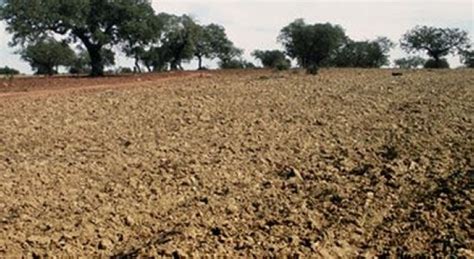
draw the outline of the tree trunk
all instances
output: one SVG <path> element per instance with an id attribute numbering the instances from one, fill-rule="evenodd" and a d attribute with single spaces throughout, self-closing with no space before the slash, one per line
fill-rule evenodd
<path id="1" fill-rule="evenodd" d="M 145 65 L 149 73 L 150 71 L 150 73 L 153 72 L 153 69 L 150 65 L 146 64 L 148 65 Z"/>
<path id="2" fill-rule="evenodd" d="M 171 70 L 174 71 L 178 70 L 179 64 L 176 60 L 173 60 L 170 65 Z"/>
<path id="3" fill-rule="evenodd" d="M 90 76 L 95 77 L 102 76 L 104 75 L 104 71 L 103 58 L 101 53 L 102 47 L 103 46 L 99 46 L 95 45 L 87 48 L 90 58 L 91 71 Z"/>
<path id="4" fill-rule="evenodd" d="M 138 73 L 142 73 L 141 66 L 140 68 L 139 62 L 139 58 L 137 55 L 135 58 L 135 67 Z"/>
<path id="5" fill-rule="evenodd" d="M 198 70 L 202 70 L 203 69 L 202 64 L 202 56 L 198 56 Z"/>
<path id="6" fill-rule="evenodd" d="M 99 44 L 95 44 L 91 43 L 90 38 L 86 35 L 86 31 L 84 30 L 79 29 L 75 29 L 71 32 L 76 36 L 82 41 L 88 52 L 90 58 L 90 62 L 91 68 L 90 76 L 94 77 L 97 76 L 103 76 L 104 74 L 104 70 L 103 59 L 101 51 L 103 46 Z"/>
<path id="7" fill-rule="evenodd" d="M 53 76 L 54 74 L 54 67 L 50 66 L 52 67 L 48 67 L 47 70 L 47 75 L 49 76 Z"/>
<path id="8" fill-rule="evenodd" d="M 51 65 L 47 66 L 47 74 L 48 76 L 52 76 L 54 75 L 55 67 L 54 65 Z"/>
<path id="9" fill-rule="evenodd" d="M 311 75 L 317 75 L 318 73 L 319 68 L 318 67 L 316 64 L 312 64 L 308 65 L 307 69 L 307 73 Z"/>
<path id="10" fill-rule="evenodd" d="M 440 57 L 438 55 L 434 55 L 433 57 L 435 61 L 435 68 L 442 68 L 442 64 L 440 63 L 442 63 Z"/>

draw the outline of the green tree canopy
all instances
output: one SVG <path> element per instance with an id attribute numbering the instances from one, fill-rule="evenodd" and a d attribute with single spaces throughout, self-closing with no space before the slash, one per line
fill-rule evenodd
<path id="1" fill-rule="evenodd" d="M 45 38 L 47 39 L 42 39 L 35 43 L 30 44 L 25 48 L 19 52 L 22 59 L 30 63 L 31 67 L 36 71 L 36 74 L 43 74 L 52 75 L 57 73 L 57 67 L 62 66 L 68 66 L 72 64 L 75 58 L 75 54 L 73 50 L 68 46 L 67 42 L 63 41 L 58 41 L 52 38 Z"/>
<path id="2" fill-rule="evenodd" d="M 91 72 L 92 68 L 90 64 L 90 58 L 86 50 L 79 48 L 79 52 L 75 57 L 73 61 L 69 67 L 70 67 L 69 72 L 72 74 L 88 74 Z M 112 50 L 105 48 L 101 49 L 101 54 L 103 58 L 102 62 L 104 67 L 112 66 L 115 65 L 115 54 Z"/>
<path id="3" fill-rule="evenodd" d="M 163 71 L 169 68 L 173 70 L 182 69 L 182 63 L 191 61 L 194 57 L 198 59 L 198 69 L 203 69 L 202 62 L 204 58 L 212 59 L 219 58 L 221 62 L 227 62 L 235 58 L 240 57 L 242 51 L 236 48 L 228 38 L 223 27 L 217 24 L 201 25 L 196 22 L 192 17 L 186 15 L 180 16 L 172 15 L 165 13 L 160 13 L 157 17 L 160 28 L 160 32 L 155 35 L 156 38 L 147 44 L 143 44 L 136 49 L 141 63 L 147 67 L 149 71 Z"/>
<path id="4" fill-rule="evenodd" d="M 250 69 L 255 68 L 255 65 L 252 63 L 241 58 L 234 58 L 225 62 L 219 62 L 219 67 L 222 69 Z"/>
<path id="5" fill-rule="evenodd" d="M 198 32 L 196 40 L 195 49 L 195 55 L 198 60 L 198 69 L 202 69 L 202 59 L 205 58 L 212 59 L 225 56 L 229 50 L 229 45 L 232 50 L 233 43 L 229 40 L 225 31 L 225 28 L 217 24 L 210 24 L 205 26 L 200 26 Z"/>
<path id="6" fill-rule="evenodd" d="M 449 54 L 454 54 L 459 51 L 468 48 L 469 42 L 468 33 L 457 28 L 441 28 L 425 26 L 417 26 L 404 34 L 400 42 L 402 49 L 409 53 L 413 53 L 423 51 L 434 60 L 429 62 L 433 68 L 445 66 L 445 62 L 441 59 Z"/>
<path id="7" fill-rule="evenodd" d="M 141 62 L 145 65 L 149 72 L 152 72 L 165 71 L 168 69 L 169 59 L 166 54 L 167 54 L 165 50 L 161 47 L 151 47 L 150 49 L 144 52 L 141 56 Z"/>
<path id="8" fill-rule="evenodd" d="M 125 25 L 121 31 L 121 38 L 124 39 L 122 47 L 123 52 L 129 57 L 135 59 L 135 70 L 140 73 L 141 72 L 140 61 L 142 61 L 143 56 L 146 55 L 147 49 L 150 45 L 158 42 L 163 32 L 164 21 L 154 14 L 153 12 L 141 10 L 140 8 L 135 8 L 133 11 L 137 13 L 133 16 L 141 16 L 141 19 L 137 19 Z"/>
<path id="9" fill-rule="evenodd" d="M 450 68 L 450 66 L 447 60 L 443 58 L 437 60 L 433 59 L 428 59 L 424 65 L 424 68 L 431 69 L 446 69 Z"/>
<path id="10" fill-rule="evenodd" d="M 335 51 L 332 57 L 326 62 L 328 66 L 345 67 L 377 68 L 390 64 L 389 63 L 389 52 L 394 45 L 388 38 L 380 37 L 373 41 L 355 41 L 349 40 L 342 47 Z"/>
<path id="11" fill-rule="evenodd" d="M 162 13 L 158 15 L 164 25 L 163 30 L 163 34 L 160 40 L 161 44 L 160 49 L 163 53 L 163 57 L 169 61 L 171 70 L 183 69 L 182 66 L 182 62 L 188 62 L 194 57 L 196 40 L 199 32 L 199 26 L 189 15 L 178 16 Z"/>
<path id="12" fill-rule="evenodd" d="M 6 22 L 8 31 L 13 34 L 12 44 L 16 45 L 34 41 L 44 35 L 53 33 L 66 36 L 71 41 L 80 41 L 87 50 L 90 58 L 91 75 L 96 76 L 103 75 L 104 66 L 102 52 L 104 47 L 117 44 L 124 41 L 124 35 L 129 35 L 135 28 L 139 30 L 148 23 L 144 21 L 154 13 L 149 0 L 120 0 L 114 1 L 104 0 L 6 0 L 0 9 L 0 18 Z"/>
<path id="13" fill-rule="evenodd" d="M 234 45 L 232 42 L 227 42 L 221 46 L 219 47 L 221 48 L 219 53 L 218 54 L 219 63 L 219 67 L 224 68 L 236 68 L 237 66 L 236 64 L 245 64 L 242 60 L 243 50 L 236 47 Z M 244 65 L 243 66 L 242 68 L 246 66 Z"/>
<path id="14" fill-rule="evenodd" d="M 11 68 L 7 66 L 3 67 L 1 67 L 0 70 L 0 75 L 16 75 L 20 73 L 18 70 Z"/>
<path id="15" fill-rule="evenodd" d="M 269 68 L 288 69 L 291 67 L 291 62 L 290 60 L 286 58 L 286 56 L 284 52 L 279 50 L 255 50 L 252 54 L 256 59 L 260 60 L 262 64 L 265 68 Z"/>
<path id="16" fill-rule="evenodd" d="M 427 61 L 423 58 L 416 56 L 411 56 L 413 57 L 409 57 L 397 59 L 394 62 L 396 66 L 402 69 L 416 69 L 422 67 L 426 62 Z"/>
<path id="17" fill-rule="evenodd" d="M 310 25 L 305 23 L 303 19 L 298 19 L 293 22 L 282 29 L 278 39 L 284 47 L 288 56 L 297 60 L 298 64 L 302 67 L 307 69 L 309 73 L 316 74 L 320 65 L 332 55 L 345 41 L 347 37 L 342 27 L 338 25 L 333 25 L 329 23 L 321 24 L 316 24 Z"/>
<path id="18" fill-rule="evenodd" d="M 474 68 L 474 50 L 464 50 L 460 52 L 461 56 L 461 61 L 466 67 L 470 68 Z"/>

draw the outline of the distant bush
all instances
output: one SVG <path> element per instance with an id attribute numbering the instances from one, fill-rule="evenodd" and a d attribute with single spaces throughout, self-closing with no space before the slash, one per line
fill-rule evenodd
<path id="1" fill-rule="evenodd" d="M 27 61 L 35 72 L 35 74 L 42 75 L 49 75 L 58 74 L 58 66 L 70 66 L 73 62 L 75 58 L 75 53 L 69 46 L 67 41 L 59 41 L 53 38 L 45 38 L 47 39 L 42 39 L 34 43 L 28 45 L 19 52 L 23 60 Z"/>
<path id="2" fill-rule="evenodd" d="M 274 68 L 278 70 L 288 70 L 291 66 L 291 60 L 287 59 L 284 52 L 279 50 L 255 50 L 252 54 L 255 58 L 260 60 L 264 68 Z"/>
<path id="3" fill-rule="evenodd" d="M 237 60 L 229 60 L 231 61 L 224 62 L 220 62 L 219 65 L 221 69 L 239 69 L 243 68 L 243 65 L 241 61 Z"/>
<path id="4" fill-rule="evenodd" d="M 252 69 L 256 68 L 255 64 L 251 63 L 253 62 L 244 61 L 244 68 L 247 69 Z"/>
<path id="5" fill-rule="evenodd" d="M 396 45 L 392 41 L 385 37 L 379 37 L 372 41 L 354 41 L 349 39 L 339 48 L 332 53 L 328 59 L 324 60 L 323 64 L 326 66 L 345 67 L 370 68 L 379 68 L 383 66 L 389 65 L 389 51 Z"/>
<path id="6" fill-rule="evenodd" d="M 117 73 L 117 71 L 113 69 L 108 69 L 104 71 L 104 75 L 110 76 L 111 75 L 116 75 Z"/>
<path id="7" fill-rule="evenodd" d="M 276 64 L 275 68 L 280 71 L 282 71 L 287 70 L 291 68 L 291 61 L 287 60 L 283 60 L 285 61 L 282 61 Z"/>
<path id="8" fill-rule="evenodd" d="M 308 65 L 306 69 L 307 74 L 312 75 L 316 75 L 318 74 L 318 70 L 319 70 L 317 66 L 312 64 L 310 65 Z"/>
<path id="9" fill-rule="evenodd" d="M 72 74 L 76 75 L 81 74 L 89 74 L 91 73 L 91 69 L 89 63 L 89 58 L 87 53 L 83 51 L 77 55 L 75 59 L 72 63 L 69 69 L 69 73 Z"/>
<path id="10" fill-rule="evenodd" d="M 474 50 L 466 50 L 461 52 L 461 60 L 464 65 L 468 68 L 474 68 Z"/>
<path id="11" fill-rule="evenodd" d="M 397 59 L 394 62 L 396 66 L 402 69 L 416 69 L 422 66 L 426 63 L 426 60 L 420 57 L 416 56 L 411 56 L 413 57 L 409 57 Z"/>
<path id="12" fill-rule="evenodd" d="M 69 69 L 69 73 L 75 75 L 88 73 L 91 71 L 89 70 L 90 71 L 83 70 L 80 68 L 76 67 L 72 67 Z"/>
<path id="13" fill-rule="evenodd" d="M 19 73 L 19 71 L 15 69 L 11 68 L 7 66 L 6 66 L 2 68 L 0 68 L 0 75 L 18 75 Z"/>
<path id="14" fill-rule="evenodd" d="M 130 74 L 134 72 L 133 69 L 132 69 L 128 67 L 121 67 L 117 69 L 117 73 L 120 74 Z"/>
<path id="15" fill-rule="evenodd" d="M 439 69 L 450 68 L 448 61 L 446 59 L 442 59 L 436 60 L 434 59 L 430 59 L 425 63 L 424 68 L 431 69 Z"/>
<path id="16" fill-rule="evenodd" d="M 69 67 L 69 73 L 77 75 L 78 74 L 90 74 L 93 72 L 92 70 L 90 57 L 87 51 L 80 49 L 80 53 L 76 54 Z M 108 49 L 102 49 L 101 53 L 103 60 L 103 67 L 109 67 L 115 65 L 115 54 L 112 50 Z M 109 74 L 114 74 L 116 71 L 109 71 L 108 70 Z"/>
<path id="17" fill-rule="evenodd" d="M 251 69 L 257 67 L 252 63 L 244 60 L 238 59 L 234 59 L 224 62 L 219 62 L 219 67 L 222 69 Z"/>

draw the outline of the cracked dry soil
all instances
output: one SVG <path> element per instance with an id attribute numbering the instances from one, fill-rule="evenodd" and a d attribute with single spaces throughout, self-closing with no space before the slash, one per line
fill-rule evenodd
<path id="1" fill-rule="evenodd" d="M 47 96 L 0 99 L 0 257 L 23 256 L 200 256 L 204 255 L 255 256 L 285 255 L 310 257 L 435 256 L 473 256 L 474 244 L 473 208 L 474 166 L 473 156 L 474 74 L 473 70 L 431 71 L 405 71 L 402 77 L 392 77 L 389 70 L 323 70 L 319 76 L 261 71 L 216 73 L 204 78 L 179 78 L 164 82 L 138 82 L 135 88 Z"/>

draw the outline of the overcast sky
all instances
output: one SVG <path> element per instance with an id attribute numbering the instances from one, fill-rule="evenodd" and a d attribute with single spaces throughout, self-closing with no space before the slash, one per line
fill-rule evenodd
<path id="1" fill-rule="evenodd" d="M 345 28 L 346 32 L 352 39 L 359 40 L 373 39 L 378 36 L 386 36 L 394 41 L 398 42 L 402 34 L 416 25 L 429 25 L 441 27 L 456 27 L 469 31 L 472 40 L 474 34 L 473 3 L 469 0 L 440 0 L 428 1 L 424 0 L 372 1 L 347 0 L 339 1 L 309 0 L 305 1 L 251 0 L 153 0 L 153 7 L 158 12 L 166 12 L 179 15 L 184 14 L 190 14 L 201 23 L 205 24 L 213 22 L 224 26 L 230 39 L 239 47 L 245 49 L 245 57 L 251 61 L 250 53 L 255 49 L 268 49 L 281 48 L 276 39 L 281 28 L 298 18 L 304 18 L 307 23 L 329 22 L 341 25 Z M 13 54 L 14 49 L 8 47 L 9 36 L 5 31 L 5 25 L 0 23 L 0 67 L 6 65 L 17 68 L 24 72 L 30 72 L 29 65 L 19 60 L 18 55 Z M 391 54 L 391 59 L 407 55 L 397 48 Z M 459 57 L 449 57 L 452 68 L 459 65 Z M 130 61 L 123 57 L 118 59 L 121 66 L 131 66 Z M 213 63 L 208 63 L 211 67 Z"/>

